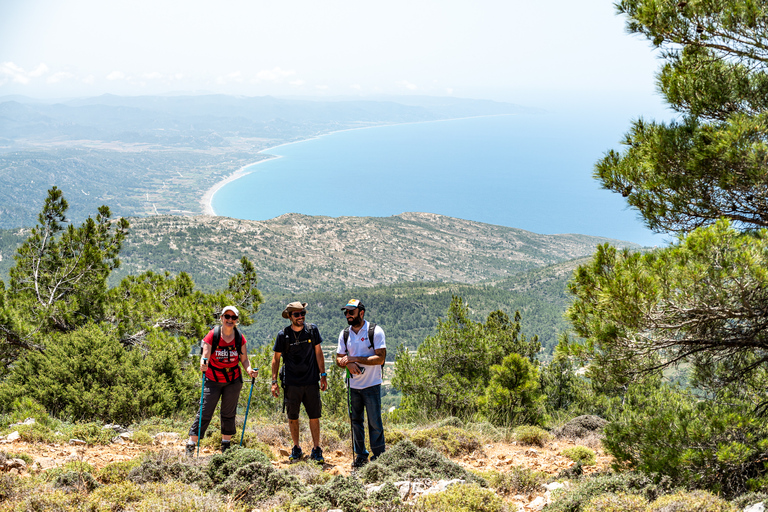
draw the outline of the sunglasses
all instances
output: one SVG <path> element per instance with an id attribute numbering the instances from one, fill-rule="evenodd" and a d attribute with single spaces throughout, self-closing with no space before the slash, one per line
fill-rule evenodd
<path id="1" fill-rule="evenodd" d="M 354 309 L 351 310 L 348 309 L 343 312 L 344 316 L 353 316 L 353 313 L 358 310 Z"/>
<path id="2" fill-rule="evenodd" d="M 237 320 L 238 318 L 239 317 L 235 315 L 225 314 L 223 315 L 222 315 L 225 319 L 232 320 Z"/>
<path id="3" fill-rule="evenodd" d="M 306 312 L 302 311 L 303 312 L 294 312 L 290 314 L 294 317 L 301 317 L 306 316 Z"/>

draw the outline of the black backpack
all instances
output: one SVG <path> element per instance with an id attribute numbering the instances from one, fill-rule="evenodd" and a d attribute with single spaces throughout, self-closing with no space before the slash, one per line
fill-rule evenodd
<path id="1" fill-rule="evenodd" d="M 374 349 L 374 332 L 377 324 L 369 322 L 368 335 L 369 342 L 370 344 L 369 348 Z M 346 354 L 349 355 L 348 352 L 347 343 L 349 336 L 350 327 L 349 326 L 344 329 L 343 334 L 343 340 Z M 385 363 L 382 363 L 382 370 Z"/>

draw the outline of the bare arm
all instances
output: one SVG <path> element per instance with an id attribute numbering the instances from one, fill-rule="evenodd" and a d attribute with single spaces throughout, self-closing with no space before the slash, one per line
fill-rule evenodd
<path id="1" fill-rule="evenodd" d="M 258 369 L 253 369 L 251 366 L 247 352 L 248 351 L 244 351 L 240 356 L 240 362 L 245 369 L 246 373 L 253 378 L 258 377 Z"/>
<path id="2" fill-rule="evenodd" d="M 326 373 L 325 368 L 324 355 L 321 347 L 319 344 L 315 346 L 315 353 L 317 361 L 318 366 L 322 375 Z M 327 379 L 325 376 L 321 376 L 320 380 L 320 384 L 321 390 L 325 391 L 327 388 Z"/>
<path id="3" fill-rule="evenodd" d="M 274 352 L 272 361 L 271 365 L 272 379 L 271 392 L 273 396 L 277 397 L 279 394 L 279 387 L 277 382 L 278 378 L 278 374 L 280 365 L 281 352 Z"/>
<path id="4" fill-rule="evenodd" d="M 375 354 L 371 356 L 352 357 L 350 356 L 347 357 L 347 363 L 351 362 L 366 365 L 374 366 L 384 364 L 386 357 L 386 348 L 379 349 L 374 349 Z M 337 359 L 338 361 L 338 354 Z"/>

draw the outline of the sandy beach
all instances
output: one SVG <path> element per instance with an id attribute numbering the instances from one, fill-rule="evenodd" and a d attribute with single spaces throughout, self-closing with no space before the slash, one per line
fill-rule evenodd
<path id="1" fill-rule="evenodd" d="M 251 173 L 253 170 L 246 171 L 247 168 L 281 157 L 280 155 L 274 155 L 274 156 L 244 166 L 226 178 L 218 182 L 212 187 L 207 190 L 203 196 L 200 202 L 203 209 L 203 214 L 206 215 L 216 216 L 215 210 L 213 209 L 212 202 L 214 194 L 225 185 L 241 177 Z M 274 148 L 269 148 L 262 151 L 267 151 Z"/>

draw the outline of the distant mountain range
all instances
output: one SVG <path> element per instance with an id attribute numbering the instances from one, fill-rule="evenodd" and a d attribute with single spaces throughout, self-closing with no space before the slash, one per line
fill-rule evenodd
<path id="1" fill-rule="evenodd" d="M 338 308 L 352 296 L 368 303 L 371 318 L 386 326 L 394 348 L 399 342 L 413 348 L 434 331 L 454 294 L 464 298 L 477 322 L 497 308 L 512 316 L 519 310 L 523 316 L 524 333 L 538 335 L 549 353 L 566 327 L 562 314 L 570 301 L 564 289 L 573 269 L 603 242 L 639 250 L 636 244 L 582 235 L 540 235 L 522 230 L 423 213 L 407 213 L 390 217 L 348 217 L 336 218 L 290 214 L 266 221 L 249 221 L 220 217 L 157 216 L 131 219 L 130 233 L 121 255 L 122 266 L 110 278 L 114 285 L 124 276 L 150 270 L 189 273 L 197 285 L 206 290 L 225 287 L 229 276 L 238 270 L 240 257 L 247 256 L 256 266 L 260 289 L 265 295 L 265 302 L 255 316 L 256 324 L 245 328 L 246 336 L 258 344 L 268 344 L 276 331 L 286 322 L 279 315 L 285 303 L 297 300 L 310 302 L 310 320 L 322 326 L 324 335 L 337 334 L 344 324 Z M 0 230 L 0 273 L 6 280 L 16 248 L 29 234 L 27 229 Z"/>
<path id="2" fill-rule="evenodd" d="M 17 96 L 0 98 L 0 228 L 27 226 L 33 224 L 48 188 L 55 184 L 62 189 L 71 206 L 70 215 L 76 221 L 82 220 L 100 205 L 108 204 L 117 215 L 140 216 L 162 213 L 191 215 L 203 213 L 200 202 L 205 190 L 245 165 L 267 157 L 257 153 L 268 147 L 311 137 L 337 130 L 377 125 L 488 115 L 511 114 L 533 111 L 514 104 L 455 98 L 409 97 L 374 100 L 349 100 L 317 101 L 269 97 L 199 96 L 150 96 L 128 97 L 105 95 L 97 97 L 49 103 Z"/>

